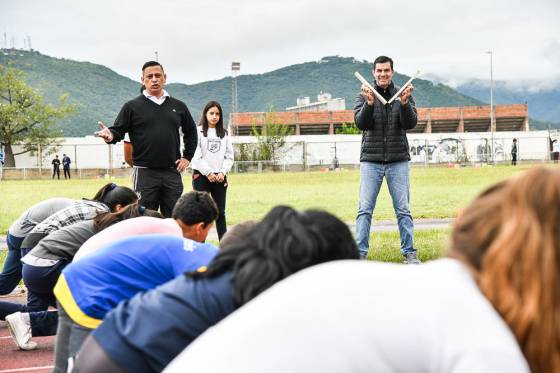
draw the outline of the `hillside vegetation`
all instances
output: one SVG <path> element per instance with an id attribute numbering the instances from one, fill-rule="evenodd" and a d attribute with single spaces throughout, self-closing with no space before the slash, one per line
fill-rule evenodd
<path id="1" fill-rule="evenodd" d="M 91 134 L 97 127 L 98 119 L 111 125 L 123 103 L 139 94 L 140 83 L 120 75 L 105 66 L 90 63 L 50 57 L 35 51 L 2 50 L 0 54 L 0 64 L 9 65 L 19 68 L 25 72 L 28 83 L 43 93 L 47 102 L 55 102 L 62 93 L 69 93 L 71 102 L 77 104 L 77 113 L 70 118 L 62 120 L 60 124 L 65 136 L 82 136 Z M 346 99 L 347 108 L 351 109 L 360 84 L 353 75 L 357 70 L 371 81 L 371 62 L 359 61 L 349 57 L 332 56 L 323 58 L 318 61 L 293 65 L 263 74 L 245 75 L 238 76 L 238 103 L 240 111 L 266 111 L 272 108 L 283 110 L 289 106 L 294 106 L 298 96 L 310 96 L 314 102 L 318 93 L 322 91 L 331 93 L 333 97 L 341 97 Z M 167 84 L 167 88 L 170 94 L 186 102 L 196 122 L 206 101 L 216 100 L 222 103 L 226 117 L 231 109 L 231 77 L 226 77 L 219 80 L 190 85 L 178 83 Z M 458 92 L 447 86 L 419 79 L 415 81 L 415 99 L 419 107 L 479 105 L 481 102 Z M 394 79 L 397 84 L 403 84 L 409 77 L 396 73 Z"/>

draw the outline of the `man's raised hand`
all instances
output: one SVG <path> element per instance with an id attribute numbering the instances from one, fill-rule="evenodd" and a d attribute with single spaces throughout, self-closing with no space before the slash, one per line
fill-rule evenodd
<path id="1" fill-rule="evenodd" d="M 98 123 L 100 130 L 95 132 L 94 135 L 103 138 L 105 142 L 111 142 L 113 139 L 113 135 L 112 133 L 104 123 L 100 121 L 98 121 Z"/>

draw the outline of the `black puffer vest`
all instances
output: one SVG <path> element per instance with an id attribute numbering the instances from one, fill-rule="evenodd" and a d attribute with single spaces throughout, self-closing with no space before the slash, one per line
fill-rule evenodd
<path id="1" fill-rule="evenodd" d="M 362 137 L 360 162 L 386 162 L 386 163 L 410 160 L 409 148 L 405 130 L 414 128 L 417 123 L 417 114 L 414 101 L 411 96 L 407 105 L 401 105 L 400 100 L 395 100 L 391 104 L 383 105 L 377 98 L 374 102 L 374 106 L 369 106 L 363 96 L 359 95 L 354 110 L 355 122 L 357 127 L 363 131 Z M 388 101 L 400 88 L 392 84 L 385 90 L 377 86 L 375 88 Z"/>

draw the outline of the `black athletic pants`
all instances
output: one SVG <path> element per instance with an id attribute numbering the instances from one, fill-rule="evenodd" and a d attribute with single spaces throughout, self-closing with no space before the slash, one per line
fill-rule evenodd
<path id="1" fill-rule="evenodd" d="M 139 168 L 135 167 L 133 171 L 133 189 L 140 194 L 140 204 L 149 209 L 158 210 L 167 218 L 171 217 L 173 209 L 175 204 L 182 194 L 183 190 L 183 185 L 180 173 L 175 168 L 161 169 Z"/>
<path id="2" fill-rule="evenodd" d="M 71 179 L 70 171 L 70 167 L 65 167 L 63 168 L 64 174 L 65 180 L 66 178 Z"/>
<path id="3" fill-rule="evenodd" d="M 223 183 L 213 183 L 209 181 L 207 177 L 203 175 L 198 171 L 194 169 L 192 179 L 193 190 L 209 192 L 218 207 L 219 213 L 216 223 L 216 229 L 220 240 L 227 230 L 225 214 L 226 200 L 226 195 L 228 184 L 226 175 Z"/>

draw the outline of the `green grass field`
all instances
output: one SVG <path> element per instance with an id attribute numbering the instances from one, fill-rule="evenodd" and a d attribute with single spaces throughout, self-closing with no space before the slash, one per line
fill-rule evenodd
<path id="1" fill-rule="evenodd" d="M 235 174 L 230 175 L 227 204 L 228 225 L 232 225 L 250 219 L 259 219 L 274 206 L 284 204 L 300 209 L 317 208 L 329 211 L 348 223 L 354 223 L 357 207 L 359 183 L 359 170 L 344 170 L 337 172 L 318 172 Z M 496 167 L 466 168 L 411 168 L 411 208 L 414 219 L 455 217 L 457 210 L 467 204 L 478 193 L 490 185 L 530 167 L 526 166 L 517 167 L 500 166 Z M 57 196 L 73 198 L 92 197 L 108 180 L 73 180 L 69 181 L 61 180 L 36 180 L 4 181 L 0 182 L 0 232 L 5 233 L 10 225 L 25 209 L 42 200 Z M 420 248 L 420 257 L 425 260 L 441 256 L 445 249 L 449 229 L 440 230 L 418 231 L 415 234 L 416 245 Z M 400 261 L 398 232 L 385 232 L 372 235 L 370 259 L 386 261 Z M 385 183 L 378 199 L 374 216 L 376 220 L 395 220 L 390 197 Z M 130 178 L 113 180 L 118 184 L 130 186 Z M 184 182 L 186 191 L 191 190 L 190 181 L 186 176 Z"/>

